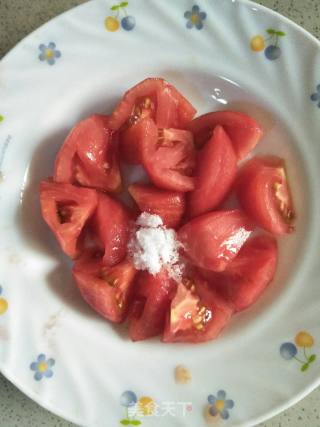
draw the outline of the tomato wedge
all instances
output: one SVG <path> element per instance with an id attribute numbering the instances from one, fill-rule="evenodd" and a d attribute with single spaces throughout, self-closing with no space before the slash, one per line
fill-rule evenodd
<path id="1" fill-rule="evenodd" d="M 262 137 L 263 133 L 262 129 L 258 123 L 250 117 L 243 113 L 232 111 L 218 111 L 205 114 L 191 121 L 188 126 L 188 129 L 192 131 L 194 135 L 196 145 L 201 146 L 207 142 L 211 137 L 213 129 L 218 125 L 222 125 L 232 142 L 238 159 L 242 159 L 255 147 Z"/>
<path id="2" fill-rule="evenodd" d="M 228 211 L 216 211 L 205 214 L 193 219 L 180 228 L 178 232 L 178 238 L 183 245 L 185 253 L 191 262 L 196 266 L 210 270 L 217 271 L 223 271 L 231 260 L 235 257 L 244 243 L 248 238 L 253 230 L 251 223 L 247 217 L 239 210 L 232 210 Z"/>
<path id="3" fill-rule="evenodd" d="M 129 261 L 124 261 L 113 267 L 108 267 L 104 265 L 101 259 L 93 257 L 93 254 L 89 252 L 82 257 L 74 264 L 73 271 L 73 276 L 84 300 L 97 312 L 102 316 L 111 321 L 118 323 L 124 321 L 128 311 L 129 303 L 131 299 L 136 270 Z"/>
<path id="4" fill-rule="evenodd" d="M 268 231 L 276 235 L 281 235 L 292 232 L 294 228 L 292 224 L 295 216 L 292 200 L 287 179 L 284 160 L 275 156 L 266 156 L 264 157 L 256 157 L 247 162 L 240 171 L 239 176 L 236 182 L 236 194 L 241 205 L 249 217 L 258 225 Z"/>
<path id="5" fill-rule="evenodd" d="M 142 163 L 149 176 L 150 180 L 158 187 L 164 189 L 174 191 L 184 192 L 193 190 L 195 184 L 193 174 L 196 163 L 196 153 L 194 148 L 192 134 L 188 131 L 173 129 L 158 129 L 152 119 L 146 119 L 145 131 L 140 143 Z"/>
<path id="6" fill-rule="evenodd" d="M 92 219 L 93 228 L 100 243 L 100 247 L 104 250 L 103 262 L 107 265 L 112 266 L 120 262 L 126 256 L 128 239 L 129 239 L 131 215 L 125 206 L 120 202 L 105 194 L 100 193 L 98 196 L 98 202 L 96 211 Z"/>
<path id="7" fill-rule="evenodd" d="M 152 118 L 158 127 L 165 128 L 184 128 L 189 121 L 194 117 L 196 110 L 176 88 L 161 78 L 147 78 L 127 91 L 110 118 L 109 124 L 111 129 L 118 130 L 123 126 L 126 128 L 132 126 L 140 120 L 147 117 Z"/>
<path id="8" fill-rule="evenodd" d="M 176 293 L 171 303 L 169 314 L 167 315 L 163 338 L 163 342 L 182 342 L 199 343 L 215 339 L 230 320 L 233 313 L 232 307 L 221 298 L 215 290 L 209 287 L 207 282 L 199 278 L 189 280 L 185 280 L 183 283 L 179 283 Z"/>
<path id="9" fill-rule="evenodd" d="M 146 212 L 160 216 L 165 226 L 169 228 L 176 228 L 180 223 L 185 211 L 185 194 L 180 192 L 175 192 L 157 189 L 157 188 L 151 185 L 137 184 L 133 184 L 128 187 L 129 192 L 137 204 L 141 212 Z"/>
<path id="10" fill-rule="evenodd" d="M 237 158 L 229 138 L 222 126 L 216 126 L 209 141 L 205 144 L 200 153 L 197 164 L 195 190 L 188 195 L 189 213 L 190 217 L 194 217 L 215 209 L 223 200 L 228 194 L 235 179 L 237 170 Z"/>
<path id="11" fill-rule="evenodd" d="M 129 315 L 129 332 L 130 338 L 134 341 L 143 340 L 160 334 L 163 330 L 165 320 L 165 316 L 176 288 L 175 282 L 169 278 L 168 273 L 163 270 L 155 276 L 153 276 L 146 272 L 140 272 L 138 277 L 137 286 L 131 308 L 132 309 Z"/>
<path id="12" fill-rule="evenodd" d="M 142 119 L 135 124 L 129 127 L 125 130 L 120 133 L 119 144 L 121 159 L 125 162 L 129 164 L 142 164 L 140 141 L 144 138 L 144 134 L 147 121 Z"/>
<path id="13" fill-rule="evenodd" d="M 76 258 L 79 254 L 78 240 L 83 229 L 88 220 L 95 210 L 97 205 L 97 194 L 95 190 L 76 187 L 70 184 L 59 183 L 55 183 L 51 181 L 42 181 L 40 184 L 40 200 L 42 215 L 45 221 L 51 229 L 56 237 L 63 251 L 71 258 Z"/>
<path id="14" fill-rule="evenodd" d="M 226 300 L 228 304 L 232 305 L 235 311 L 240 311 L 245 309 L 252 305 L 260 296 L 273 279 L 276 270 L 278 253 L 276 240 L 271 236 L 266 235 L 264 236 L 257 236 L 247 241 L 244 245 L 235 259 L 227 266 L 226 270 L 221 273 L 206 272 L 210 283 L 222 297 Z"/>
<path id="15" fill-rule="evenodd" d="M 54 180 L 58 182 L 77 184 L 112 192 L 118 192 L 121 186 L 121 178 L 118 159 L 117 135 L 110 130 L 107 116 L 99 115 L 94 115 L 81 121 L 75 126 L 69 134 L 57 155 L 55 163 Z"/>

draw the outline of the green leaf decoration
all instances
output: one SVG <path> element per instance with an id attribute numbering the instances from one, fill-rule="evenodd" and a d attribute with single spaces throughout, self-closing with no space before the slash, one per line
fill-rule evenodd
<path id="1" fill-rule="evenodd" d="M 0 122 L 4 121 L 4 115 L 3 117 L 0 113 Z"/>
<path id="2" fill-rule="evenodd" d="M 271 35 L 274 35 L 276 32 L 274 29 L 270 28 L 266 30 L 267 33 Z"/>
<path id="3" fill-rule="evenodd" d="M 310 363 L 314 362 L 316 360 L 316 356 L 317 355 L 313 354 L 309 357 L 308 362 Z"/>
<path id="4" fill-rule="evenodd" d="M 119 422 L 123 425 L 130 425 L 131 421 L 127 419 L 123 419 Z"/>
<path id="5" fill-rule="evenodd" d="M 302 372 L 306 371 L 309 367 L 309 363 L 305 363 L 305 364 L 301 366 L 301 370 Z"/>
<path id="6" fill-rule="evenodd" d="M 119 5 L 113 5 L 110 9 L 113 11 L 115 11 L 119 9 Z"/>
<path id="7" fill-rule="evenodd" d="M 137 420 L 132 420 L 131 423 L 131 425 L 136 425 L 136 426 L 141 424 L 141 421 Z"/>
<path id="8" fill-rule="evenodd" d="M 282 31 L 278 31 L 277 30 L 276 35 L 281 37 L 286 35 L 286 33 Z"/>
<path id="9" fill-rule="evenodd" d="M 128 2 L 121 2 L 120 4 L 120 8 L 121 6 L 123 8 L 128 6 Z"/>

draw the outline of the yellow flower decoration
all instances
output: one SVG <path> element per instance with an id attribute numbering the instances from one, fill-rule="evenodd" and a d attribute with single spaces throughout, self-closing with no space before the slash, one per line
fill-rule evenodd
<path id="1" fill-rule="evenodd" d="M 154 400 L 150 397 L 146 396 L 143 396 L 139 398 L 138 403 L 138 409 L 139 413 L 143 414 L 144 416 L 148 416 L 153 414 L 155 410 L 156 404 Z"/>
<path id="2" fill-rule="evenodd" d="M 305 331 L 301 331 L 296 335 L 295 340 L 296 345 L 300 347 L 312 347 L 314 344 L 314 339 L 309 333 Z"/>

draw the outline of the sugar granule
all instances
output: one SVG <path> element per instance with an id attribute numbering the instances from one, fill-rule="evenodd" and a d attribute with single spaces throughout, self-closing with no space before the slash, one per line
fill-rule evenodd
<path id="1" fill-rule="evenodd" d="M 180 242 L 177 240 L 175 231 L 167 228 L 163 226 L 163 222 L 160 216 L 143 212 L 138 218 L 136 222 L 136 229 L 131 238 L 128 245 L 128 251 L 137 270 L 147 270 L 150 274 L 155 275 L 160 272 L 163 267 L 167 269 L 169 276 L 177 280 L 181 277 L 182 270 L 179 265 L 179 249 L 181 246 Z"/>

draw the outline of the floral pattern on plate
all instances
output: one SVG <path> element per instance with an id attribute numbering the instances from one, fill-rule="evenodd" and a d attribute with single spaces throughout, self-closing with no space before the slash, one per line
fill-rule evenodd
<path id="1" fill-rule="evenodd" d="M 143 417 L 153 415 L 156 409 L 156 404 L 154 400 L 150 397 L 146 396 L 142 396 L 138 399 L 136 394 L 132 391 L 128 390 L 121 394 L 120 399 L 120 405 L 126 408 L 126 417 L 120 420 L 120 424 L 125 425 L 140 425 L 141 421 L 136 419 L 136 417 Z"/>
<path id="2" fill-rule="evenodd" d="M 54 65 L 56 60 L 57 59 L 61 57 L 61 53 L 57 48 L 56 50 L 56 46 L 54 42 L 50 42 L 48 45 L 42 44 L 39 45 L 40 54 L 39 55 L 39 60 L 41 61 L 45 61 L 50 65 Z"/>
<path id="3" fill-rule="evenodd" d="M 209 404 L 209 414 L 213 417 L 220 417 L 224 420 L 227 420 L 230 416 L 230 412 L 229 412 L 234 406 L 235 405 L 233 400 L 231 399 L 227 399 L 227 393 L 223 390 L 219 390 L 216 395 L 209 395 L 207 399 Z"/>
<path id="4" fill-rule="evenodd" d="M 279 37 L 285 37 L 285 32 L 271 28 L 266 30 L 268 37 L 266 38 L 261 35 L 257 35 L 252 38 L 250 42 L 250 47 L 253 52 L 259 52 L 264 51 L 265 56 L 267 59 L 272 61 L 277 59 L 281 56 L 282 52 L 281 48 L 279 46 Z"/>
<path id="5" fill-rule="evenodd" d="M 30 366 L 31 371 L 34 371 L 34 378 L 36 381 L 40 381 L 43 377 L 50 378 L 53 376 L 53 370 L 51 369 L 55 364 L 55 360 L 51 358 L 47 358 L 45 354 L 40 354 L 35 362 L 32 362 Z"/>
<path id="6" fill-rule="evenodd" d="M 316 92 L 311 94 L 310 98 L 311 100 L 312 101 L 317 103 L 317 107 L 320 108 L 320 85 L 319 83 L 316 87 Z"/>
<path id="7" fill-rule="evenodd" d="M 106 17 L 104 22 L 106 30 L 112 32 L 119 30 L 121 23 L 121 26 L 124 30 L 129 31 L 133 30 L 135 28 L 136 22 L 134 17 L 130 15 L 127 15 L 126 9 L 129 4 L 128 2 L 123 2 L 114 5 L 110 8 L 113 13 L 111 16 Z M 121 17 L 121 14 L 125 16 Z"/>
<path id="8" fill-rule="evenodd" d="M 191 29 L 194 27 L 198 30 L 201 30 L 203 27 L 203 22 L 206 18 L 207 16 L 206 12 L 200 10 L 199 6 L 198 5 L 194 5 L 190 11 L 185 11 L 184 16 L 187 20 L 186 24 L 186 28 Z"/>
<path id="9" fill-rule="evenodd" d="M 285 360 L 289 360 L 294 359 L 301 364 L 300 370 L 303 372 L 307 370 L 312 363 L 316 360 L 316 354 L 307 355 L 307 348 L 313 347 L 314 343 L 314 339 L 312 335 L 305 331 L 300 331 L 295 337 L 295 343 L 287 342 L 283 343 L 280 347 L 280 354 Z M 298 347 L 301 348 L 300 352 L 298 351 Z"/>
<path id="10" fill-rule="evenodd" d="M 0 316 L 6 313 L 8 309 L 8 303 L 6 299 L 2 297 L 1 296 L 3 292 L 3 289 L 1 285 L 0 286 Z"/>

